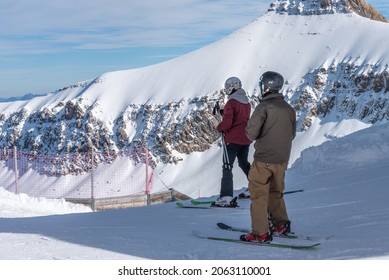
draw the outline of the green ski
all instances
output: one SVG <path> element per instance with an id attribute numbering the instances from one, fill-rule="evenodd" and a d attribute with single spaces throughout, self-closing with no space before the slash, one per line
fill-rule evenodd
<path id="1" fill-rule="evenodd" d="M 249 242 L 231 238 L 214 236 L 205 235 L 198 231 L 192 231 L 193 234 L 197 237 L 203 239 L 213 240 L 220 241 L 250 245 L 262 246 L 279 248 L 290 249 L 297 249 L 302 250 L 313 249 L 320 245 L 320 243 L 302 244 L 286 244 L 279 242 L 271 241 L 273 242 L 267 243 L 253 242 Z"/>
<path id="2" fill-rule="evenodd" d="M 273 238 L 277 238 L 296 239 L 308 240 L 312 241 L 327 240 L 334 236 L 319 237 L 306 235 L 297 235 L 294 233 L 292 233 L 288 235 L 273 235 Z M 224 230 L 236 232 L 249 233 L 250 231 L 249 229 L 243 228 L 233 227 L 228 225 L 224 223 L 220 223 L 221 222 L 217 223 L 217 225 L 219 228 Z"/>

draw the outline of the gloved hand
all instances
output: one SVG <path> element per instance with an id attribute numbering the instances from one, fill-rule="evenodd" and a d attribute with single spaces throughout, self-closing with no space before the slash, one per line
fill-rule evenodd
<path id="1" fill-rule="evenodd" d="M 221 109 L 219 103 L 219 101 L 217 101 L 213 109 L 213 115 L 214 115 L 220 114 L 222 117 L 224 109 Z"/>

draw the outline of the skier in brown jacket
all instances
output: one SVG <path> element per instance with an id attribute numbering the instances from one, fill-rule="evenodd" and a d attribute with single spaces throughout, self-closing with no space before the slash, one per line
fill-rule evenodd
<path id="1" fill-rule="evenodd" d="M 279 73 L 268 71 L 261 76 L 259 83 L 262 95 L 261 103 L 257 106 L 248 122 L 246 129 L 246 134 L 249 139 L 255 141 L 254 148 L 255 146 L 254 160 L 251 167 L 248 178 L 251 203 L 250 212 L 251 216 L 252 232 L 241 236 L 241 240 L 255 242 L 271 242 L 273 234 L 282 234 L 287 235 L 290 231 L 290 223 L 283 197 L 285 172 L 287 168 L 291 150 L 292 142 L 296 134 L 296 114 L 294 109 L 284 100 L 283 95 L 279 92 L 284 84 L 284 79 Z"/>

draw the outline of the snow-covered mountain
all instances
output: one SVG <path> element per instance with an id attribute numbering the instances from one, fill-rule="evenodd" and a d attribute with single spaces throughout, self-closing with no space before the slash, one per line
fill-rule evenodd
<path id="1" fill-rule="evenodd" d="M 320 144 L 326 140 L 344 136 L 357 130 L 387 121 L 389 117 L 389 54 L 386 49 L 389 44 L 389 27 L 384 18 L 362 0 L 305 0 L 297 1 L 279 0 L 271 3 L 267 13 L 221 40 L 198 50 L 166 62 L 142 68 L 106 73 L 92 80 L 78 83 L 48 94 L 28 100 L 0 103 L 0 148 L 10 148 L 16 145 L 21 150 L 39 153 L 60 153 L 85 151 L 93 149 L 101 151 L 125 149 L 141 145 L 148 145 L 157 167 L 169 171 L 165 181 L 177 188 L 184 187 L 186 178 L 204 180 L 198 171 L 190 169 L 190 162 L 201 154 L 201 160 L 215 160 L 216 166 L 220 160 L 219 133 L 214 129 L 219 120 L 211 113 L 216 101 L 224 100 L 223 83 L 229 76 L 239 76 L 254 108 L 257 103 L 258 91 L 257 82 L 261 74 L 269 69 L 279 72 L 287 79 L 283 90 L 287 99 L 298 111 L 299 135 L 295 141 L 291 164 L 299 157 L 301 151 L 308 147 Z M 355 121 L 354 129 L 342 132 L 342 122 Z M 322 133 L 321 141 L 309 142 L 312 133 Z M 172 166 L 179 163 L 188 173 L 174 172 Z"/>

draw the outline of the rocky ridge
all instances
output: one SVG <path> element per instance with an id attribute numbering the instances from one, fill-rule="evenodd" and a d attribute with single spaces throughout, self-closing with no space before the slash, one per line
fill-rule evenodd
<path id="1" fill-rule="evenodd" d="M 275 0 L 270 6 L 269 11 L 275 11 L 278 13 L 286 13 L 290 15 L 318 15 L 338 13 L 347 13 L 354 12 L 359 15 L 370 19 L 385 22 L 389 21 L 382 15 L 373 7 L 364 0 L 299 0 L 295 1 L 285 0 Z"/>
<path id="2" fill-rule="evenodd" d="M 304 77 L 302 82 L 298 87 L 294 93 L 298 93 L 290 102 L 297 111 L 299 127 L 300 131 L 307 130 L 311 125 L 313 118 L 318 117 L 324 119 L 332 113 L 338 121 L 347 118 L 354 118 L 370 124 L 389 120 L 389 72 L 386 70 L 381 72 L 374 66 L 370 66 L 370 69 L 360 74 L 362 66 L 351 63 L 342 63 L 338 64 L 333 64 L 328 67 L 322 67 L 313 70 Z"/>

